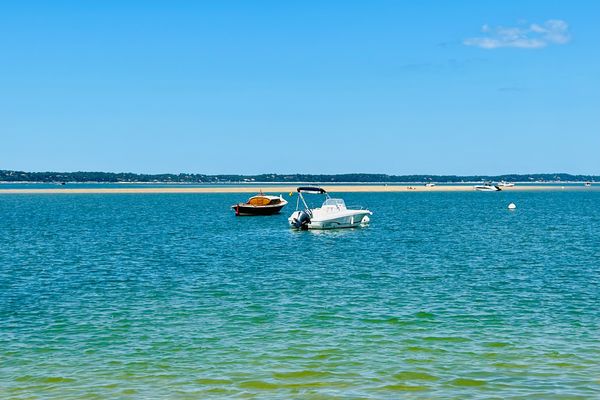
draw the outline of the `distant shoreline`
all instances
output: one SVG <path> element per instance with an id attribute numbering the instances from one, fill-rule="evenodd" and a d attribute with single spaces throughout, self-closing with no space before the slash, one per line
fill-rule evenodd
<path id="1" fill-rule="evenodd" d="M 233 184 L 240 185 L 285 184 L 292 185 L 300 183 L 320 184 L 324 185 L 333 184 L 386 184 L 390 185 L 403 184 L 423 184 L 429 182 L 440 184 L 458 184 L 479 183 L 484 181 L 497 182 L 503 181 L 510 182 L 535 183 L 567 183 L 571 182 L 600 181 L 600 175 L 587 174 L 553 173 L 510 174 L 487 175 L 483 174 L 461 175 L 413 174 L 349 173 L 329 174 L 279 173 L 245 174 L 222 174 L 172 173 L 147 174 L 143 173 L 119 172 L 80 171 L 72 172 L 32 172 L 0 169 L 0 182 L 18 183 L 22 184 L 26 182 L 35 183 L 60 184 L 64 182 L 81 184 L 86 183 L 109 184 L 171 184 L 214 185 Z"/>
<path id="2" fill-rule="evenodd" d="M 245 185 L 249 186 L 254 185 L 314 185 L 318 186 L 326 185 L 389 185 L 393 186 L 398 185 L 424 185 L 430 181 L 395 181 L 391 182 L 381 181 L 342 181 L 338 182 L 324 181 L 256 181 L 249 182 L 239 181 L 207 182 L 182 182 L 160 181 L 151 182 L 147 181 L 127 181 L 115 182 L 93 181 L 72 181 L 56 182 L 34 181 L 0 181 L 0 185 L 8 185 L 12 184 L 27 185 L 60 185 L 63 183 L 69 185 L 75 184 L 80 185 L 179 185 L 183 186 L 202 185 L 213 185 L 230 186 Z M 562 181 L 558 180 L 556 181 L 509 181 L 512 183 L 520 185 L 538 185 L 583 184 L 587 182 L 598 183 L 598 181 L 582 180 Z M 432 181 L 436 185 L 473 185 L 482 184 L 482 180 L 477 181 L 445 182 Z M 498 182 L 493 180 L 490 182 Z"/>
<path id="3" fill-rule="evenodd" d="M 31 189 L 27 188 L 9 189 L 0 189 L 0 194 L 160 194 L 177 193 L 181 194 L 223 193 L 257 193 L 259 190 L 266 193 L 279 193 L 283 194 L 296 191 L 296 186 L 265 186 L 261 187 L 249 186 L 233 186 L 231 187 L 187 187 L 121 188 L 53 188 Z M 361 192 L 365 193 L 396 192 L 475 192 L 472 185 L 442 185 L 431 187 L 427 187 L 423 185 L 320 185 L 325 189 L 334 193 L 340 193 Z M 521 186 L 517 185 L 513 187 L 502 188 L 502 191 L 510 192 L 539 191 L 584 190 L 591 190 L 583 186 L 534 185 Z"/>

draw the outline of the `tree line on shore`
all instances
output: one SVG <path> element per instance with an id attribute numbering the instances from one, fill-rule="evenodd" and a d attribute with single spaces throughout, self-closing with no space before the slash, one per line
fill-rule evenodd
<path id="1" fill-rule="evenodd" d="M 575 175 L 564 173 L 519 174 L 509 174 L 493 176 L 487 175 L 471 175 L 467 176 L 449 175 L 395 175 L 360 173 L 338 174 L 270 174 L 248 175 L 231 175 L 181 174 L 145 174 L 101 172 L 31 172 L 4 170 L 0 170 L 0 181 L 9 182 L 38 182 L 42 183 L 65 182 L 77 182 L 126 183 L 131 182 L 154 183 L 207 183 L 298 182 L 341 183 L 355 182 L 374 183 L 392 183 L 396 182 L 417 183 L 429 182 L 444 183 L 452 183 L 490 181 L 529 182 L 569 182 L 600 181 L 600 176 L 586 175 Z"/>

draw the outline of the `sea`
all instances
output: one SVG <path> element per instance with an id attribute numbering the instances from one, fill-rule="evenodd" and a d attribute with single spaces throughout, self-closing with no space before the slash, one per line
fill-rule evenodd
<path id="1" fill-rule="evenodd" d="M 296 205 L 296 195 L 283 194 L 290 202 L 279 216 L 236 218 L 229 205 L 245 200 L 246 194 L 0 194 L 0 399 L 433 399 L 579 399 L 600 398 L 600 190 L 567 190 L 562 191 L 371 193 L 342 193 L 347 204 L 365 206 L 373 212 L 369 227 L 331 231 L 292 231 L 286 221 Z M 316 205 L 321 200 L 316 196 L 308 198 Z"/>

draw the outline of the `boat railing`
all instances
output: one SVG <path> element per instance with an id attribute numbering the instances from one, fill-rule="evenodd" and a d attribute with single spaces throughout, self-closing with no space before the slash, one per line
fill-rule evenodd
<path id="1" fill-rule="evenodd" d="M 363 206 L 352 204 L 346 206 L 347 209 L 356 210 L 364 210 L 367 208 Z"/>

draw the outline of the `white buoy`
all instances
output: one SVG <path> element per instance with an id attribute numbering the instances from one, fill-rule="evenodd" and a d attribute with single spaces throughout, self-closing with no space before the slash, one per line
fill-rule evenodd
<path id="1" fill-rule="evenodd" d="M 509 211 L 510 210 L 512 210 L 516 209 L 516 205 L 514 203 L 510 203 L 508 206 Z"/>

